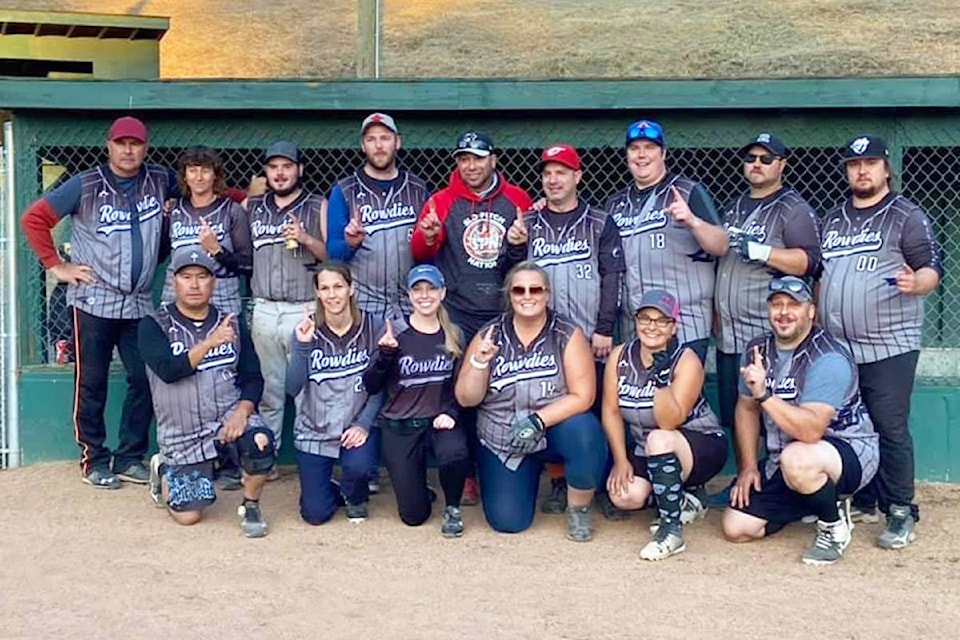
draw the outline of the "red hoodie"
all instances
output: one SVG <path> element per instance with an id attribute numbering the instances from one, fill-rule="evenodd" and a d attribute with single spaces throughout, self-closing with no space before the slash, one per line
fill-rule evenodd
<path id="1" fill-rule="evenodd" d="M 416 262 L 432 261 L 440 268 L 445 277 L 448 291 L 445 303 L 463 325 L 470 316 L 469 326 L 463 327 L 468 336 L 478 327 L 502 311 L 501 292 L 502 279 L 497 267 L 497 260 L 508 229 L 515 219 L 517 207 L 526 212 L 532 207 L 532 201 L 524 190 L 506 181 L 500 173 L 496 174 L 496 186 L 482 196 L 474 193 L 463 182 L 458 172 L 451 173 L 449 185 L 431 197 L 442 226 L 435 244 L 428 246 L 418 223 L 411 238 L 411 251 Z M 430 200 L 421 211 L 418 221 L 426 215 L 430 207 Z"/>

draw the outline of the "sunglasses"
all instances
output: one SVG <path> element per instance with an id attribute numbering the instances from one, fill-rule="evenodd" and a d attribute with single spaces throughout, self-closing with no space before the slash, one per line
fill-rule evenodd
<path id="1" fill-rule="evenodd" d="M 768 288 L 771 293 L 782 292 L 800 293 L 802 292 L 808 295 L 812 295 L 810 290 L 807 284 L 801 280 L 797 279 L 788 279 L 778 278 L 770 281 Z"/>
<path id="2" fill-rule="evenodd" d="M 745 164 L 751 164 L 759 160 L 764 165 L 771 165 L 778 157 L 771 154 L 758 154 L 748 153 L 743 156 L 743 160 Z"/>
<path id="3" fill-rule="evenodd" d="M 545 286 L 536 285 L 528 287 L 518 286 L 513 286 L 510 290 L 513 295 L 518 296 L 534 296 L 543 294 L 546 290 Z"/>
<path id="4" fill-rule="evenodd" d="M 640 315 L 635 317 L 641 327 L 650 327 L 652 324 L 661 329 L 669 328 L 674 322 L 673 318 L 665 317 L 652 318 L 645 315 Z"/>
<path id="5" fill-rule="evenodd" d="M 663 129 L 659 124 L 649 121 L 638 121 L 629 127 L 627 133 L 627 139 L 632 141 L 638 139 L 647 139 L 652 140 L 660 144 L 663 142 Z"/>

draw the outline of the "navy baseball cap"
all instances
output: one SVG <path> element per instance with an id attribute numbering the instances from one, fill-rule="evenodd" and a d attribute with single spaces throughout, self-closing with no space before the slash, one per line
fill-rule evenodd
<path id="1" fill-rule="evenodd" d="M 294 143 L 284 140 L 280 140 L 273 143 L 266 149 L 263 159 L 265 163 L 275 157 L 280 157 L 288 159 L 295 163 L 299 164 L 301 161 L 299 148 Z"/>
<path id="2" fill-rule="evenodd" d="M 456 148 L 453 153 L 454 158 L 463 153 L 468 153 L 482 158 L 487 157 L 496 152 L 494 144 L 490 137 L 482 133 L 475 131 L 468 131 L 459 137 Z"/>
<path id="3" fill-rule="evenodd" d="M 767 298 L 768 302 L 775 294 L 782 293 L 788 295 L 798 302 L 803 303 L 813 301 L 813 295 L 811 287 L 805 280 L 795 276 L 783 276 L 781 277 L 772 279 L 769 283 L 768 288 L 769 293 Z"/>
<path id="4" fill-rule="evenodd" d="M 436 266 L 428 264 L 422 264 L 411 269 L 408 276 L 408 288 L 412 288 L 418 283 L 424 281 L 438 288 L 445 288 L 445 280 L 442 273 Z"/>
<path id="5" fill-rule="evenodd" d="M 866 158 L 877 158 L 886 160 L 889 159 L 889 149 L 885 140 L 877 136 L 869 135 L 862 135 L 854 138 L 847 143 L 843 150 L 843 158 L 844 162 L 855 159 Z"/>
<path id="6" fill-rule="evenodd" d="M 217 265 L 213 258 L 200 248 L 195 245 L 178 248 L 175 252 L 172 259 L 172 268 L 174 273 L 188 266 L 199 266 L 204 268 L 212 274 L 216 271 Z"/>
<path id="7" fill-rule="evenodd" d="M 753 146 L 761 146 L 775 156 L 782 158 L 787 158 L 790 153 L 789 149 L 779 138 L 772 134 L 767 132 L 762 132 L 754 139 L 742 147 L 739 152 L 741 156 L 745 155 Z"/>
<path id="8" fill-rule="evenodd" d="M 637 313 L 644 308 L 654 308 L 675 321 L 679 319 L 680 313 L 679 303 L 676 297 L 671 293 L 662 289 L 650 289 L 645 292 L 641 298 Z"/>
<path id="9" fill-rule="evenodd" d="M 652 141 L 662 147 L 665 147 L 663 128 L 657 122 L 646 120 L 640 120 L 630 125 L 627 129 L 625 139 L 625 146 L 629 146 L 633 142 L 637 140 L 644 139 Z"/>

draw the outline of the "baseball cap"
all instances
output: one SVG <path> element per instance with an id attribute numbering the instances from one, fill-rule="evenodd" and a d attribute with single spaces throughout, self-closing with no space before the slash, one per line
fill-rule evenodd
<path id="1" fill-rule="evenodd" d="M 843 152 L 843 161 L 864 158 L 874 158 L 889 159 L 889 150 L 885 140 L 877 136 L 869 135 L 862 135 L 856 137 L 848 142 L 845 146 Z"/>
<path id="2" fill-rule="evenodd" d="M 767 132 L 762 132 L 739 150 L 740 155 L 746 154 L 752 146 L 761 146 L 772 154 L 781 158 L 785 158 L 789 156 L 790 152 L 787 146 L 779 138 L 772 134 Z"/>
<path id="3" fill-rule="evenodd" d="M 148 143 L 148 136 L 147 129 L 143 122 L 136 118 L 131 116 L 124 116 L 114 120 L 109 129 L 107 139 L 111 141 L 123 138 L 132 138 L 144 144 Z"/>
<path id="4" fill-rule="evenodd" d="M 581 170 L 581 159 L 575 148 L 569 145 L 563 144 L 550 146 L 544 149 L 541 155 L 541 165 L 553 162 L 561 164 L 575 171 Z"/>
<path id="5" fill-rule="evenodd" d="M 376 112 L 369 115 L 363 120 L 360 132 L 362 136 L 370 126 L 377 125 L 383 126 L 390 130 L 395 134 L 399 134 L 398 128 L 393 117 L 383 113 Z"/>
<path id="6" fill-rule="evenodd" d="M 172 268 L 174 273 L 188 266 L 199 266 L 205 268 L 211 273 L 215 273 L 217 266 L 216 262 L 204 251 L 196 246 L 186 246 L 176 250 L 172 259 Z"/>
<path id="7" fill-rule="evenodd" d="M 411 288 L 419 282 L 425 281 L 437 288 L 441 288 L 445 287 L 445 280 L 443 274 L 436 266 L 428 264 L 422 264 L 411 269 L 408 276 L 408 288 Z"/>
<path id="8" fill-rule="evenodd" d="M 665 146 L 663 128 L 657 122 L 646 120 L 640 120 L 632 124 L 627 128 L 625 140 L 625 146 L 629 146 L 634 141 L 641 139 L 649 140 L 663 147 Z"/>
<path id="9" fill-rule="evenodd" d="M 666 316 L 674 320 L 678 320 L 680 315 L 679 303 L 676 297 L 671 293 L 662 289 L 650 289 L 643 294 L 638 307 L 638 312 L 645 308 L 653 308 L 658 310 Z"/>
<path id="10" fill-rule="evenodd" d="M 284 140 L 280 140 L 271 144 L 265 151 L 263 161 L 268 162 L 271 158 L 280 157 L 288 159 L 295 163 L 301 163 L 299 148 L 294 143 Z"/>
<path id="11" fill-rule="evenodd" d="M 768 300 L 778 293 L 783 293 L 788 295 L 798 302 L 803 303 L 813 301 L 813 295 L 812 290 L 809 285 L 805 280 L 795 276 L 783 276 L 781 277 L 772 279 L 769 283 L 768 288 L 769 293 L 767 299 Z"/>
<path id="12" fill-rule="evenodd" d="M 475 131 L 468 131 L 460 136 L 457 142 L 457 146 L 453 153 L 454 158 L 463 153 L 469 153 L 478 157 L 487 157 L 496 152 L 492 139 L 488 136 L 482 133 Z"/>

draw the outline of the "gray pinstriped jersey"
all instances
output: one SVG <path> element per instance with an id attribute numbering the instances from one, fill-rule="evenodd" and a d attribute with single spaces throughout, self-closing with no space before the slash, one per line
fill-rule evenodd
<path id="1" fill-rule="evenodd" d="M 239 327 L 235 318 L 232 325 L 238 334 L 234 342 L 227 343 L 207 353 L 193 374 L 172 383 L 163 382 L 148 366 L 147 371 L 157 423 L 157 439 L 161 454 L 166 463 L 177 465 L 194 464 L 217 458 L 215 437 L 234 406 L 240 398 L 241 392 L 236 383 L 240 350 Z M 185 353 L 216 330 L 227 314 L 213 307 L 206 320 L 198 326 L 171 313 L 172 305 L 162 305 L 153 315 L 170 342 L 171 354 L 178 355 Z"/>
<path id="2" fill-rule="evenodd" d="M 361 311 L 361 321 L 344 336 L 337 336 L 324 327 L 319 328 L 309 348 L 307 379 L 303 388 L 300 409 L 294 421 L 294 447 L 299 451 L 327 457 L 339 457 L 341 436 L 344 430 L 353 425 L 369 397 L 361 380 L 378 342 L 378 330 L 371 315 Z"/>
<path id="3" fill-rule="evenodd" d="M 767 295 L 770 279 L 781 274 L 759 262 L 745 262 L 732 247 L 728 254 L 719 260 L 716 282 L 715 302 L 719 318 L 718 349 L 727 354 L 743 353 L 745 346 L 751 339 L 768 331 Z M 819 237 L 819 223 L 812 208 L 795 190 L 786 187 L 770 200 L 749 201 L 754 207 L 743 207 L 744 196 L 739 197 L 725 208 L 724 229 L 733 226 L 757 237 L 759 242 L 778 248 L 789 248 L 784 237 L 789 227 L 809 227 L 809 234 Z"/>
<path id="4" fill-rule="evenodd" d="M 850 364 L 851 379 L 842 403 L 824 433 L 824 437 L 835 437 L 846 441 L 853 449 L 861 466 L 860 489 L 869 482 L 877 471 L 879 460 L 879 440 L 866 407 L 861 400 L 857 368 L 850 359 L 849 354 L 837 340 L 821 329 L 813 327 L 809 336 L 792 353 L 789 360 L 778 362 L 780 355 L 776 348 L 776 343 L 772 334 L 761 335 L 750 342 L 744 352 L 744 362 L 754 346 L 759 346 L 767 364 L 767 390 L 792 405 L 798 405 L 803 392 L 806 375 L 811 366 L 824 355 L 839 354 Z M 794 439 L 782 430 L 762 411 L 768 456 L 765 471 L 767 478 L 771 477 L 779 465 L 780 453 Z"/>
<path id="5" fill-rule="evenodd" d="M 356 300 L 359 308 L 380 318 L 405 319 L 413 311 L 407 294 L 406 277 L 414 263 L 410 250 L 410 237 L 420 211 L 429 196 L 429 192 L 422 179 L 401 169 L 391 189 L 384 193 L 374 181 L 365 178 L 362 169 L 358 169 L 355 173 L 340 180 L 338 184 L 351 211 L 357 210 L 367 235 L 349 263 L 356 288 Z"/>
<path id="6" fill-rule="evenodd" d="M 639 340 L 635 338 L 624 345 L 617 362 L 618 388 L 618 404 L 622 417 L 629 427 L 634 439 L 635 445 L 634 454 L 639 457 L 646 457 L 645 445 L 648 434 L 658 428 L 654 415 L 653 403 L 656 389 L 641 361 Z M 720 422 L 701 393 L 689 415 L 681 426 L 685 429 L 702 433 L 722 435 Z M 678 348 L 672 356 L 671 373 L 676 366 L 685 349 Z"/>
<path id="7" fill-rule="evenodd" d="M 210 207 L 205 207 L 198 211 L 184 198 L 180 198 L 169 213 L 171 249 L 175 251 L 182 246 L 196 245 L 201 252 L 198 238 L 200 230 L 199 216 L 203 216 L 214 232 L 220 245 L 230 252 L 235 251 L 234 240 L 230 234 L 234 221 L 239 218 L 243 224 L 247 224 L 246 215 L 240 206 L 228 198 L 220 198 Z M 217 278 L 211 302 L 218 308 L 227 313 L 239 313 L 241 309 L 240 284 L 238 276 L 229 274 L 225 268 L 221 266 L 216 274 Z M 165 303 L 172 302 L 174 298 L 172 282 L 173 278 L 172 263 L 167 267 L 161 300 Z"/>
<path id="8" fill-rule="evenodd" d="M 566 346 L 577 327 L 565 317 L 550 312 L 545 329 L 526 349 L 516 336 L 510 316 L 504 314 L 480 329 L 480 335 L 492 324 L 499 350 L 490 366 L 489 381 L 486 395 L 477 409 L 477 427 L 480 443 L 499 456 L 508 468 L 515 470 L 522 462 L 524 454 L 510 454 L 510 429 L 514 422 L 553 402 L 567 393 L 563 364 L 563 356 Z M 541 439 L 537 448 L 538 452 L 546 447 L 546 439 Z"/>
<path id="9" fill-rule="evenodd" d="M 682 225 L 673 221 L 666 210 L 672 199 L 671 186 L 675 186 L 685 198 L 689 199 L 691 191 L 697 183 L 692 180 L 668 174 L 667 179 L 643 194 L 632 184 L 609 199 L 605 208 L 614 219 L 620 231 L 625 262 L 627 266 L 624 283 L 625 307 L 631 317 L 635 314 L 644 290 L 656 288 L 672 292 L 677 296 L 681 312 L 678 337 L 681 343 L 710 338 L 715 280 L 715 265 L 713 259 L 702 249 L 691 231 Z"/>
<path id="10" fill-rule="evenodd" d="M 129 319 L 142 318 L 153 309 L 151 290 L 157 263 L 162 231 L 162 205 L 170 190 L 169 173 L 164 167 L 146 164 L 139 183 L 136 202 L 129 202 L 124 194 L 116 190 L 99 166 L 80 173 L 81 201 L 71 218 L 72 261 L 93 267 L 96 280 L 93 284 L 69 285 L 67 294 L 68 304 L 101 318 Z M 137 281 L 132 283 L 132 242 L 131 219 L 134 214 L 138 217 L 142 251 L 142 267 Z"/>
<path id="11" fill-rule="evenodd" d="M 582 206 L 568 214 L 555 214 L 546 209 L 526 215 L 524 221 L 528 231 L 528 256 L 547 272 L 551 286 L 551 307 L 560 314 L 567 317 L 580 326 L 588 338 L 595 333 L 601 297 L 600 253 L 602 249 L 600 239 L 608 216 L 605 211 L 589 206 Z M 623 259 L 618 253 L 610 259 Z"/>
<path id="12" fill-rule="evenodd" d="M 820 283 L 818 313 L 825 329 L 847 346 L 857 364 L 876 362 L 920 348 L 924 315 L 923 297 L 901 294 L 895 285 L 895 276 L 905 262 L 902 244 L 904 225 L 911 221 L 920 224 L 934 256 L 939 253 L 928 219 L 920 207 L 900 195 L 895 195 L 885 205 L 865 217 L 856 211 L 848 200 L 827 214 L 822 223 L 822 251 L 823 271 Z"/>
<path id="13" fill-rule="evenodd" d="M 284 230 L 289 222 L 288 214 L 297 217 L 305 231 L 313 237 L 320 238 L 319 216 L 324 197 L 304 191 L 293 203 L 281 210 L 277 209 L 272 193 L 249 199 L 248 206 L 251 237 L 254 251 L 251 287 L 254 297 L 273 301 L 300 302 L 315 300 L 316 294 L 313 279 L 316 259 L 304 246 L 292 252 L 284 247 Z"/>

